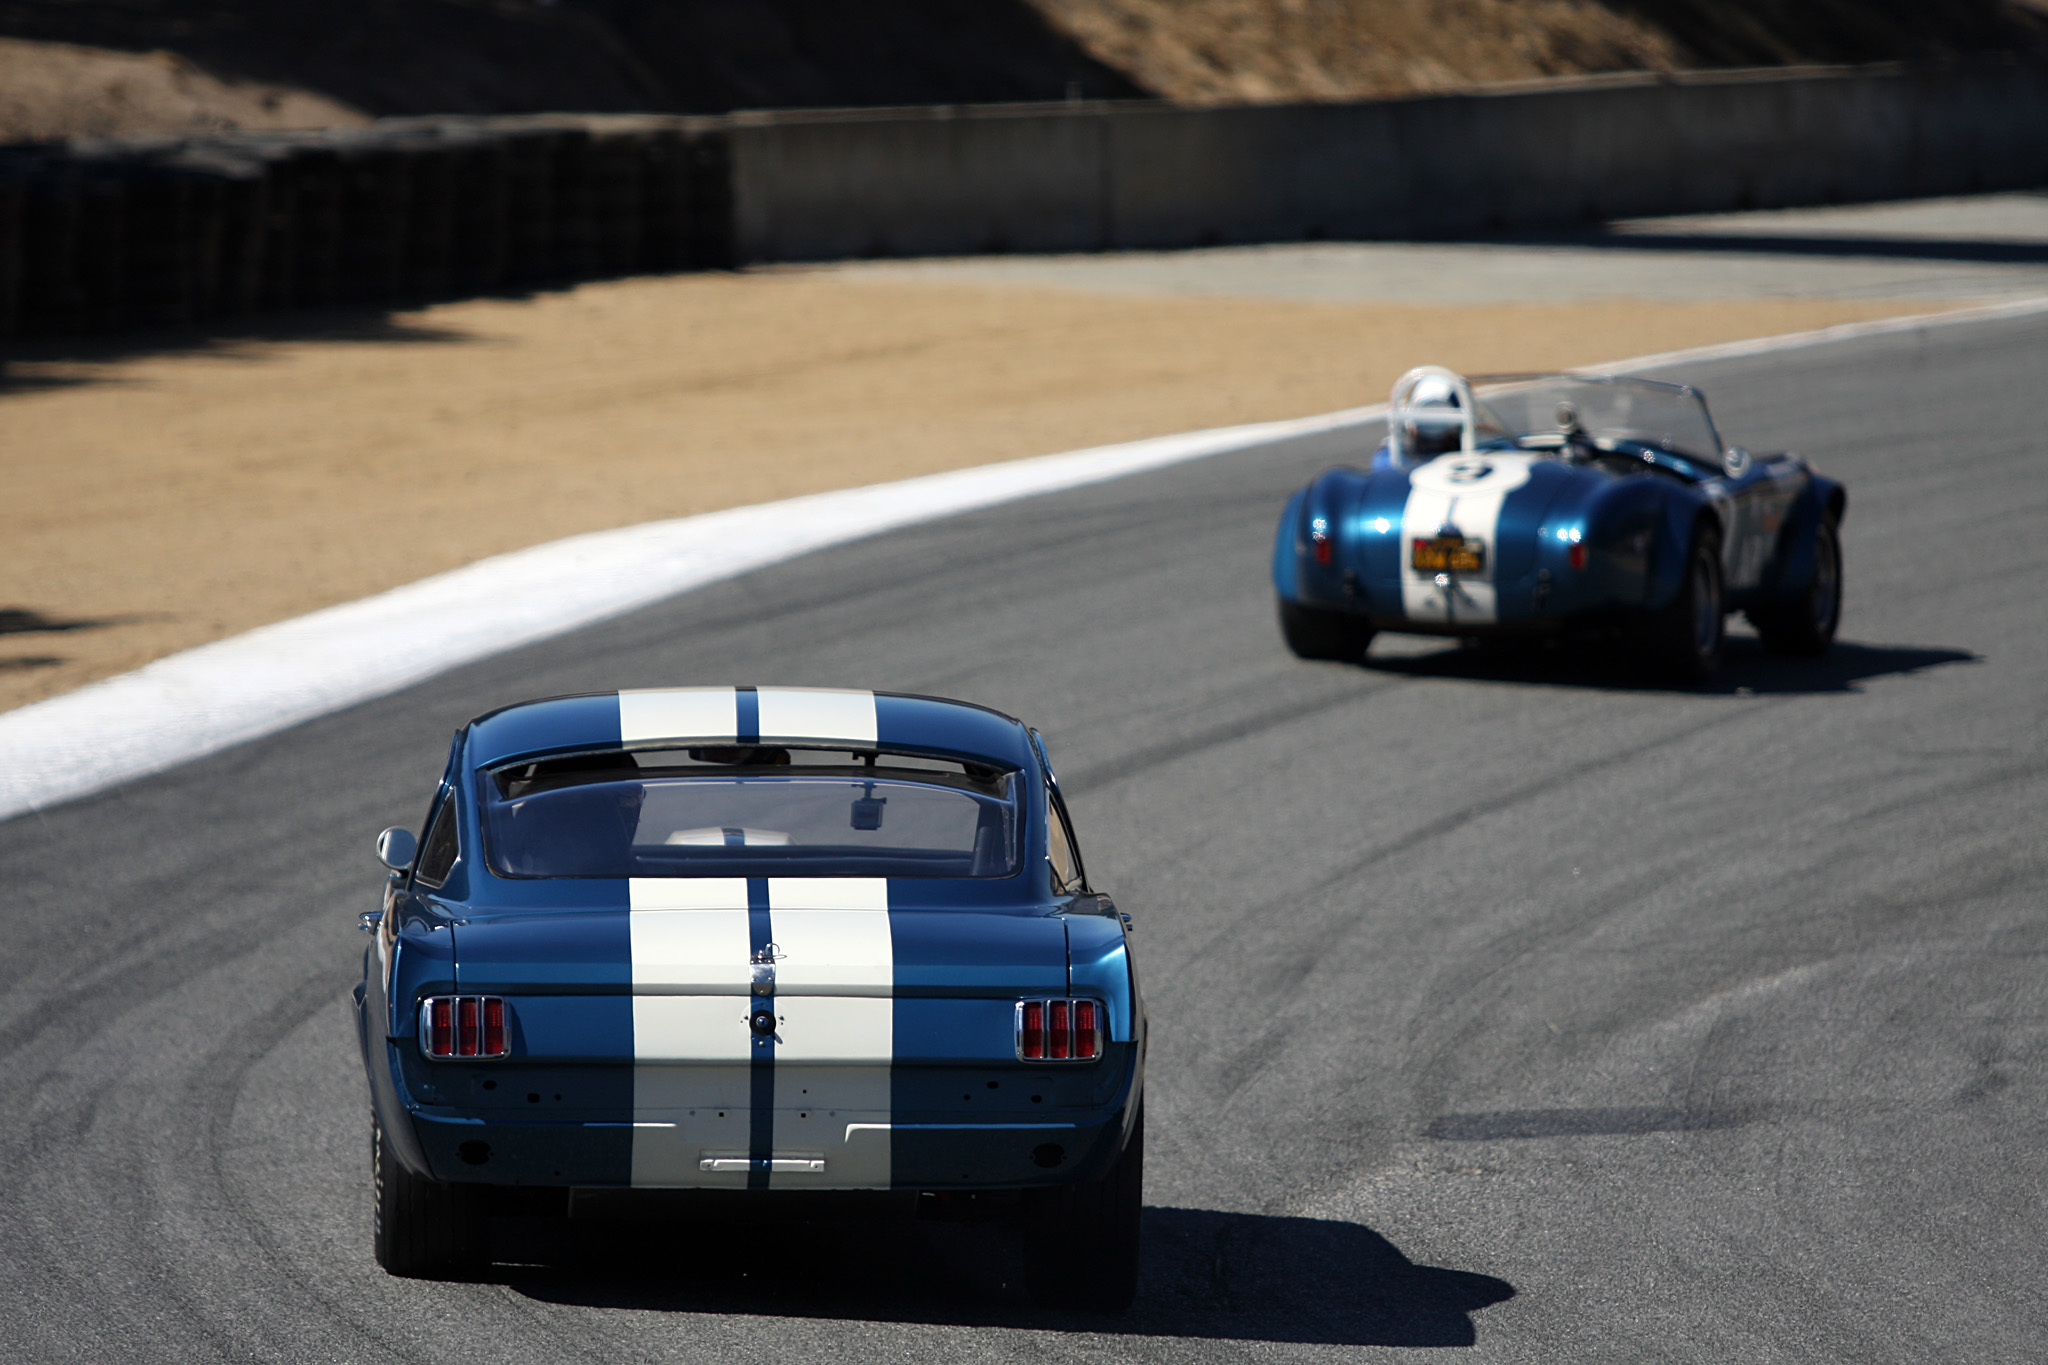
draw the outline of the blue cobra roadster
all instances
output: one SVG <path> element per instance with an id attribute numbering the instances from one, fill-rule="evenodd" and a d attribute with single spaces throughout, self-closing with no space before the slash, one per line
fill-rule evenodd
<path id="1" fill-rule="evenodd" d="M 665 1209 L 761 1210 L 767 1200 L 959 1217 L 965 1208 L 1022 1226 L 1033 1297 L 1063 1306 L 1122 1307 L 1135 1291 L 1142 1178 L 1145 1015 L 1127 945 L 1128 919 L 1090 885 L 1040 736 L 1006 715 L 960 702 L 882 693 L 760 686 L 629 691 L 532 701 L 486 714 L 459 730 L 420 834 L 390 828 L 377 841 L 389 875 L 356 1001 L 360 1044 L 372 1099 L 376 1258 L 391 1273 L 434 1276 L 487 1259 L 493 1212 L 580 1214 L 662 1191 Z"/>
<path id="2" fill-rule="evenodd" d="M 1703 682 L 1720 663 L 1726 614 L 1743 611 L 1769 651 L 1817 655 L 1830 647 L 1839 619 L 1843 583 L 1839 531 L 1847 493 L 1794 454 L 1758 455 L 1723 445 L 1701 393 L 1688 386 L 1635 378 L 1507 376 L 1475 386 L 1449 370 L 1424 366 L 1401 377 L 1390 400 L 1386 440 L 1367 469 L 1332 468 L 1291 497 L 1280 520 L 1271 566 L 1284 640 L 1300 657 L 1357 661 L 1379 630 L 1478 638 L 1596 632 L 1625 634 L 1660 675 L 1684 682 Z"/>

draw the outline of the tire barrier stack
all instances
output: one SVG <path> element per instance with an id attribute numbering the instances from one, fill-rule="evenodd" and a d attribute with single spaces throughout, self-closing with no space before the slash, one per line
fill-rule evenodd
<path id="1" fill-rule="evenodd" d="M 656 116 L 393 118 L 356 129 L 171 138 L 90 139 L 0 147 L 0 336 L 28 338 L 81 336 L 242 318 L 259 311 L 342 306 L 400 306 L 643 272 L 732 265 L 729 153 L 718 120 Z"/>

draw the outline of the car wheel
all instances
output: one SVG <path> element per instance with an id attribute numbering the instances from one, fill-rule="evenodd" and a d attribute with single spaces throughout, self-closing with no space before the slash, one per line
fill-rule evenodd
<path id="1" fill-rule="evenodd" d="M 1139 1268 L 1143 1181 L 1144 1118 L 1141 1109 L 1122 1154 L 1104 1180 L 1041 1192 L 1027 1210 L 1027 1287 L 1033 1301 L 1041 1306 L 1116 1311 L 1128 1308 L 1135 1295 Z"/>
<path id="2" fill-rule="evenodd" d="M 1289 649 L 1297 656 L 1306 659 L 1357 662 L 1362 658 L 1375 632 L 1369 625 L 1346 613 L 1311 607 L 1281 599 L 1278 604 L 1281 633 Z"/>
<path id="3" fill-rule="evenodd" d="M 409 1173 L 393 1156 L 374 1111 L 371 1126 L 373 1190 L 373 1246 L 376 1260 L 389 1274 L 430 1278 L 475 1267 L 486 1259 L 487 1222 L 476 1190 L 429 1180 Z"/>
<path id="4" fill-rule="evenodd" d="M 1842 567 L 1838 528 L 1833 516 L 1823 515 L 1816 528 L 1814 574 L 1806 590 L 1791 600 L 1747 612 L 1765 648 L 1775 654 L 1814 656 L 1828 651 L 1839 624 L 1842 599 Z"/>
<path id="5" fill-rule="evenodd" d="M 1707 526 L 1696 529 L 1686 560 L 1685 575 L 1674 601 L 1650 621 L 1645 641 L 1648 660 L 1657 673 L 1673 681 L 1692 685 L 1708 680 L 1719 667 L 1725 635 L 1725 618 L 1719 536 Z"/>

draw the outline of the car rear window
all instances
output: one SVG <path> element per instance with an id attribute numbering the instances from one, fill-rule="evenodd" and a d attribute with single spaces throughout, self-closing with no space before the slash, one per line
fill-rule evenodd
<path id="1" fill-rule="evenodd" d="M 820 876 L 987 878 L 1013 875 L 1020 864 L 1015 774 L 925 755 L 728 745 L 687 750 L 611 751 L 512 764 L 478 775 L 486 860 L 496 876 L 517 878 L 601 877 Z"/>

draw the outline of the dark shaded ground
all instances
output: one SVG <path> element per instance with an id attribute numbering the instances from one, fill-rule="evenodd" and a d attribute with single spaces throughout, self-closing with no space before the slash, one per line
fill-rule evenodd
<path id="1" fill-rule="evenodd" d="M 1476 1338 L 1472 1313 L 1514 1297 L 1514 1286 L 1492 1276 L 1414 1263 L 1384 1237 L 1364 1226 L 1323 1219 L 1156 1207 L 1145 1211 L 1146 1289 L 1139 1308 L 1128 1314 L 1050 1313 L 1032 1307 L 1022 1292 L 1022 1250 L 999 1224 L 694 1223 L 688 1240 L 662 1224 L 500 1219 L 496 1244 L 501 1263 L 485 1278 L 537 1303 L 594 1310 L 887 1323 L 933 1327 L 1044 1330 L 1197 1340 L 1424 1347 L 1471 1345 Z M 845 1255 L 849 1243 L 861 1245 L 860 1257 Z"/>

